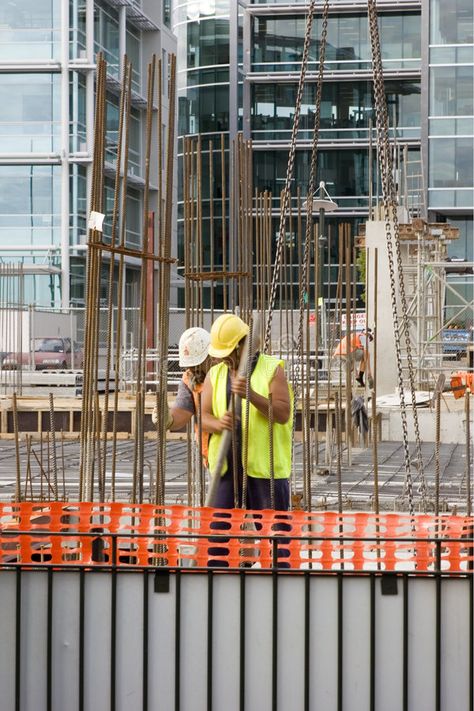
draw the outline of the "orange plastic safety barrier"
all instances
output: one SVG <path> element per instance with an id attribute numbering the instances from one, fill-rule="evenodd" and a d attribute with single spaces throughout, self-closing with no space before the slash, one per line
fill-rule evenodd
<path id="1" fill-rule="evenodd" d="M 474 395 L 474 374 L 467 371 L 459 371 L 452 374 L 450 383 L 451 389 L 456 400 L 464 396 L 467 390 L 469 389 L 470 393 Z"/>
<path id="2" fill-rule="evenodd" d="M 225 510 L 179 506 L 136 505 L 119 503 L 57 502 L 45 503 L 0 503 L 0 565 L 26 565 L 151 567 L 169 566 L 238 568 L 244 565 L 267 569 L 275 566 L 298 570 L 310 569 L 324 571 L 401 571 L 432 572 L 440 569 L 452 573 L 465 573 L 474 569 L 474 518 L 446 515 L 438 516 L 419 514 L 412 518 L 408 514 L 351 512 L 342 514 L 334 512 L 295 512 Z"/>

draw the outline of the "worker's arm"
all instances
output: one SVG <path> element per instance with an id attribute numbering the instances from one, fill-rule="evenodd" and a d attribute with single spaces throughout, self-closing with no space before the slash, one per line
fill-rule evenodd
<path id="1" fill-rule="evenodd" d="M 194 399 L 192 393 L 184 380 L 180 380 L 176 399 L 170 410 L 166 403 L 166 429 L 173 431 L 178 431 L 184 428 L 190 421 L 195 413 Z M 152 416 L 153 423 L 156 424 L 158 420 L 158 412 L 155 405 Z"/>
<path id="2" fill-rule="evenodd" d="M 193 413 L 188 410 L 173 406 L 170 410 L 170 414 L 172 418 L 172 422 L 169 428 L 170 431 L 178 431 L 184 428 L 192 419 Z"/>
<path id="3" fill-rule="evenodd" d="M 279 366 L 276 370 L 273 378 L 270 384 L 269 390 L 272 395 L 272 402 L 274 422 L 278 424 L 286 424 L 289 419 L 291 410 L 289 390 L 287 379 L 283 369 Z M 268 417 L 268 409 L 269 403 L 268 398 L 259 395 L 250 387 L 250 401 L 257 410 L 266 417 Z M 246 394 L 246 377 L 236 376 L 232 380 L 232 392 L 244 398 Z"/>
<path id="4" fill-rule="evenodd" d="M 232 417 L 230 413 L 225 413 L 223 417 L 219 419 L 212 414 L 212 402 L 213 390 L 209 375 L 207 375 L 205 380 L 201 397 L 201 421 L 203 431 L 207 432 L 211 434 L 217 433 L 221 433 L 225 430 L 232 430 Z"/>

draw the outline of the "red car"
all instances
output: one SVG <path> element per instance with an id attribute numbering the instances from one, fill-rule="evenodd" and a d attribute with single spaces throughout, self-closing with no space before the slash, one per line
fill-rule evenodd
<path id="1" fill-rule="evenodd" d="M 54 338 L 34 339 L 34 350 L 32 354 L 28 353 L 9 353 L 4 356 L 2 363 L 2 369 L 16 369 L 19 367 L 30 367 L 33 355 L 34 370 L 56 369 L 65 370 L 83 368 L 83 352 L 81 348 L 72 348 L 72 342 L 70 338 L 63 338 L 58 337 Z"/>

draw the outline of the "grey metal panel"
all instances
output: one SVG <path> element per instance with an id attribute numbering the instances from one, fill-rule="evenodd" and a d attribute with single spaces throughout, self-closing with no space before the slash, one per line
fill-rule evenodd
<path id="1" fill-rule="evenodd" d="M 13 571 L 7 571 L 0 576 L 0 640 L 4 641 L 0 645 L 0 678 L 1 704 L 6 709 L 13 709 L 15 704 L 15 655 L 16 651 L 15 647 L 16 597 L 16 573 Z"/>
<path id="2" fill-rule="evenodd" d="M 53 577 L 52 639 L 52 706 L 55 711 L 74 711 L 78 710 L 79 687 L 79 573 L 61 572 L 56 572 Z"/>
<path id="3" fill-rule="evenodd" d="M 370 580 L 366 578 L 349 578 L 344 580 L 343 587 L 343 706 L 345 711 L 354 711 L 370 708 L 370 604 Z"/>
<path id="4" fill-rule="evenodd" d="M 304 578 L 293 579 L 280 577 L 278 584 L 278 604 L 279 608 L 278 623 L 278 668 L 279 672 L 278 687 L 278 708 L 287 709 L 304 709 L 304 639 L 305 635 L 304 604 Z M 288 679 L 292 680 L 291 684 L 286 683 Z"/>
<path id="5" fill-rule="evenodd" d="M 310 591 L 311 627 L 310 652 L 310 709 L 324 709 L 324 711 L 336 711 L 337 707 L 337 580 L 333 578 L 324 578 L 312 577 Z"/>
<path id="6" fill-rule="evenodd" d="M 458 580 L 455 585 L 444 579 L 442 583 L 441 624 L 441 708 L 445 711 L 450 711 L 453 707 L 453 699 L 456 699 L 456 709 L 469 709 L 469 636 L 468 613 L 470 603 L 469 598 L 469 580 Z"/>
<path id="7" fill-rule="evenodd" d="M 42 711 L 46 709 L 47 677 L 47 572 L 22 572 L 21 627 L 21 711 Z"/>
<path id="8" fill-rule="evenodd" d="M 117 623 L 116 654 L 117 671 L 116 676 L 116 711 L 128 711 L 142 708 L 143 628 L 143 575 L 134 573 L 121 573 L 117 578 L 117 608 L 116 619 Z"/>
<path id="9" fill-rule="evenodd" d="M 436 628 L 435 605 L 435 580 L 428 580 L 418 579 L 409 581 L 409 631 L 408 650 L 409 660 L 408 691 L 409 709 L 420 711 L 435 709 L 435 632 Z M 452 708 L 458 708 L 454 704 Z"/>
<path id="10" fill-rule="evenodd" d="M 86 711 L 108 711 L 110 707 L 110 668 L 111 660 L 110 647 L 111 625 L 111 574 L 91 573 L 86 575 L 85 582 L 84 639 L 84 701 Z"/>
<path id="11" fill-rule="evenodd" d="M 272 676 L 271 671 L 272 612 L 272 581 L 270 576 L 248 576 L 246 582 L 246 624 L 245 667 L 245 708 L 263 711 L 269 711 L 271 707 Z"/>
<path id="12" fill-rule="evenodd" d="M 52 710 L 77 711 L 79 704 L 79 613 L 80 577 L 77 572 L 53 572 L 52 619 Z M 181 710 L 207 710 L 207 652 L 209 575 L 200 573 L 181 573 L 180 626 L 181 659 L 180 672 Z M 469 706 L 469 580 L 443 578 L 441 588 L 441 711 L 463 711 Z M 272 707 L 273 580 L 271 575 L 245 575 L 245 643 L 246 709 L 264 711 Z M 338 579 L 314 576 L 310 578 L 310 709 L 337 710 L 338 634 Z M 240 637 L 240 574 L 213 574 L 213 690 L 213 709 L 231 711 L 239 709 Z M 436 579 L 409 578 L 408 611 L 409 711 L 432 711 L 435 707 L 436 657 Z M 24 571 L 21 575 L 22 584 L 21 623 L 21 710 L 40 711 L 46 708 L 47 682 L 47 645 L 48 573 L 41 571 Z M 110 689 L 112 576 L 108 572 L 85 573 L 84 643 L 85 647 L 85 710 L 106 711 L 110 710 Z M 343 577 L 343 711 L 366 711 L 370 706 L 370 578 Z M 144 573 L 117 573 L 116 708 L 134 711 L 142 708 L 143 589 Z M 304 673 L 304 577 L 278 575 L 278 708 L 299 709 L 303 707 Z M 398 711 L 402 707 L 403 621 L 403 583 L 399 580 L 398 595 L 382 596 L 380 580 L 375 581 L 375 709 Z M 154 593 L 153 574 L 148 574 L 149 596 L 149 710 L 166 711 L 175 708 L 176 575 L 170 574 L 170 593 Z M 0 710 L 14 709 L 15 656 L 16 573 L 0 571 L 1 612 L 0 617 Z"/>
<path id="13" fill-rule="evenodd" d="M 381 581 L 376 579 L 375 612 L 375 667 L 376 671 L 375 684 L 375 707 L 387 711 L 398 711 L 402 708 L 403 694 L 402 684 L 403 680 L 403 590 L 402 581 L 398 580 L 398 595 L 381 595 Z"/>
<path id="14" fill-rule="evenodd" d="M 239 672 L 240 668 L 239 649 L 240 619 L 240 581 L 237 575 L 228 574 L 214 577 L 213 654 L 213 691 L 212 700 L 214 709 L 226 709 L 226 711 L 239 711 Z M 229 669 L 234 670 L 233 674 L 229 676 Z"/>
<path id="15" fill-rule="evenodd" d="M 204 711 L 207 707 L 207 667 L 206 663 L 207 637 L 207 610 L 208 594 L 207 575 L 183 575 L 181 591 L 181 657 L 180 661 L 181 697 L 180 711 Z"/>
<path id="16" fill-rule="evenodd" d="M 175 647 L 175 600 L 176 576 L 170 576 L 170 593 L 154 593 L 154 576 L 149 576 L 149 613 L 148 672 L 149 680 L 148 684 L 149 702 L 149 708 L 155 711 L 166 711 L 174 707 Z"/>

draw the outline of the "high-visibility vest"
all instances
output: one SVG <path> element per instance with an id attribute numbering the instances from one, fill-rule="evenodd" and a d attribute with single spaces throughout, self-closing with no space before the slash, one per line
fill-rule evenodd
<path id="1" fill-rule="evenodd" d="M 351 344 L 351 348 L 350 352 L 353 353 L 355 350 L 362 349 L 364 350 L 364 346 L 358 333 L 352 333 L 350 342 Z M 333 355 L 336 356 L 347 356 L 347 336 L 345 336 L 340 342 L 336 348 Z"/>
<path id="2" fill-rule="evenodd" d="M 199 412 L 199 395 L 202 391 L 205 383 L 193 383 L 189 371 L 185 371 L 182 378 L 184 383 L 190 391 L 193 397 L 195 414 L 194 421 L 194 425 L 196 441 L 199 442 L 198 412 Z M 205 465 L 207 466 L 208 451 L 210 434 L 208 432 L 202 431 L 201 442 L 201 450 Z"/>
<path id="3" fill-rule="evenodd" d="M 250 403 L 249 412 L 249 428 L 247 474 L 252 477 L 270 479 L 270 456 L 268 419 Z M 293 397 L 291 386 L 289 386 L 291 413 L 286 424 L 273 424 L 273 457 L 275 478 L 281 479 L 288 478 L 291 472 L 292 445 Z M 251 388 L 258 394 L 264 397 L 268 397 L 270 384 L 278 367 L 284 367 L 283 361 L 271 356 L 260 354 L 250 379 Z M 228 366 L 222 362 L 210 368 L 209 374 L 213 390 L 212 397 L 212 414 L 219 419 L 228 411 L 227 392 Z M 211 434 L 209 445 L 209 468 L 212 473 L 216 465 L 222 434 Z M 241 438 L 242 446 L 242 463 L 244 463 L 243 450 L 246 434 L 246 400 L 242 398 L 242 434 Z M 227 470 L 227 463 L 225 463 L 222 474 Z"/>

